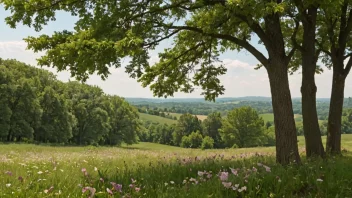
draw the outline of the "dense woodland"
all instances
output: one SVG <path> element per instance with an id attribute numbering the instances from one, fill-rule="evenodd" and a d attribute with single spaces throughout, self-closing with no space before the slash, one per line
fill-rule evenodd
<path id="1" fill-rule="evenodd" d="M 58 81 L 53 74 L 43 69 L 39 69 L 14 60 L 0 60 L 1 75 L 0 79 L 1 91 L 0 137 L 2 142 L 27 142 L 84 145 L 120 145 L 124 143 L 131 144 L 139 141 L 152 142 L 189 148 L 223 148 L 265 146 L 275 145 L 274 122 L 265 122 L 258 113 L 270 113 L 271 106 L 269 101 L 257 97 L 243 101 L 245 99 L 225 99 L 215 102 L 204 102 L 196 100 L 191 102 L 181 100 L 156 102 L 152 99 L 136 102 L 136 99 L 127 99 L 133 104 L 137 103 L 138 112 L 136 107 L 132 106 L 125 100 L 117 96 L 111 96 L 104 94 L 100 88 L 76 82 L 65 83 Z M 177 120 L 176 124 L 169 124 L 154 122 L 150 120 L 144 121 L 139 119 L 138 111 L 156 116 Z M 352 134 L 352 110 L 346 108 L 343 114 L 342 125 L 342 133 Z M 213 112 L 207 113 L 207 118 L 201 122 L 192 112 L 202 111 L 202 107 Z M 318 106 L 321 112 L 328 112 L 328 102 L 320 101 Z M 327 135 L 327 120 L 320 122 L 321 135 Z M 297 135 L 304 135 L 303 122 L 297 122 Z M 178 119 L 168 112 L 184 112 Z M 346 99 L 345 106 L 349 107 L 351 99 Z M 297 106 L 301 103 L 295 99 Z"/>
<path id="2" fill-rule="evenodd" d="M 129 144 L 136 143 L 138 139 L 137 134 L 141 125 L 138 116 L 137 110 L 122 98 L 115 96 L 106 95 L 99 87 L 91 86 L 75 82 L 64 83 L 57 80 L 53 74 L 43 69 L 38 69 L 14 60 L 0 60 L 0 140 L 4 142 L 25 142 L 46 143 L 67 144 L 86 145 L 90 144 L 95 145 L 119 145 L 123 142 Z"/>

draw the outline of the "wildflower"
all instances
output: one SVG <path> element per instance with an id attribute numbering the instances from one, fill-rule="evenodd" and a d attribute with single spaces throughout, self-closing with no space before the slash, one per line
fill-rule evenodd
<path id="1" fill-rule="evenodd" d="M 44 172 L 40 171 L 36 173 L 41 174 Z"/>
<path id="2" fill-rule="evenodd" d="M 212 174 L 210 173 L 209 174 L 208 172 L 207 177 L 209 180 L 212 176 Z"/>
<path id="3" fill-rule="evenodd" d="M 223 181 L 227 181 L 228 179 L 228 172 L 221 172 L 220 175 L 220 180 Z"/>
<path id="4" fill-rule="evenodd" d="M 167 182 L 163 184 L 166 186 L 169 184 Z"/>
<path id="5" fill-rule="evenodd" d="M 134 184 L 130 184 L 129 186 L 130 188 L 134 188 Z"/>
<path id="6" fill-rule="evenodd" d="M 234 169 L 230 168 L 232 173 L 236 176 L 238 175 L 238 173 L 237 169 Z"/>
<path id="7" fill-rule="evenodd" d="M 248 187 L 245 186 L 241 187 L 239 190 L 238 188 L 238 192 L 246 191 L 248 189 L 246 188 Z"/>
<path id="8" fill-rule="evenodd" d="M 230 188 L 232 186 L 232 182 L 222 182 L 222 183 L 225 188 Z"/>
<path id="9" fill-rule="evenodd" d="M 61 194 L 61 190 L 59 190 L 57 194 L 56 192 L 55 195 L 60 195 Z"/>
<path id="10" fill-rule="evenodd" d="M 276 176 L 276 179 L 279 181 L 277 182 L 281 182 L 281 180 L 279 176 Z"/>
<path id="11" fill-rule="evenodd" d="M 7 186 L 5 187 L 8 187 L 8 189 L 11 185 L 11 183 L 9 183 L 5 185 Z"/>
<path id="12" fill-rule="evenodd" d="M 106 188 L 106 190 L 109 195 L 113 195 L 113 192 L 108 188 Z"/>
<path id="13" fill-rule="evenodd" d="M 198 171 L 198 175 L 200 176 L 202 176 L 206 173 L 199 171 Z"/>
<path id="14" fill-rule="evenodd" d="M 98 180 L 104 183 L 104 179 L 102 178 L 101 178 Z"/>
<path id="15" fill-rule="evenodd" d="M 93 198 L 95 194 L 96 190 L 95 188 L 89 187 L 85 187 L 82 189 L 82 193 L 86 193 L 84 192 L 89 191 L 90 193 L 89 198 Z"/>
<path id="16" fill-rule="evenodd" d="M 175 182 L 174 181 L 170 181 L 170 184 L 174 184 Z"/>
<path id="17" fill-rule="evenodd" d="M 253 172 L 257 172 L 257 168 L 253 167 L 252 170 Z"/>
<path id="18" fill-rule="evenodd" d="M 21 176 L 19 176 L 18 179 L 20 182 L 23 182 L 23 177 Z"/>
<path id="19" fill-rule="evenodd" d="M 7 171 L 4 173 L 10 176 L 12 176 L 12 172 L 11 171 Z"/>
<path id="20" fill-rule="evenodd" d="M 267 166 L 263 165 L 263 166 L 266 170 L 267 172 L 271 172 L 271 168 Z"/>
<path id="21" fill-rule="evenodd" d="M 44 193 L 49 194 L 47 193 L 53 192 L 51 191 L 55 188 L 52 186 L 48 189 L 44 190 Z"/>
<path id="22" fill-rule="evenodd" d="M 319 179 L 316 180 L 319 182 L 323 182 L 323 180 L 319 178 Z"/>
<path id="23" fill-rule="evenodd" d="M 94 167 L 94 171 L 98 171 L 97 167 Z"/>
<path id="24" fill-rule="evenodd" d="M 115 191 L 122 192 L 122 185 L 121 184 L 117 184 L 113 182 L 110 182 L 110 183 L 113 187 L 113 188 Z"/>
<path id="25" fill-rule="evenodd" d="M 136 179 L 135 181 L 132 177 L 131 179 L 132 183 L 136 183 Z"/>
<path id="26" fill-rule="evenodd" d="M 198 181 L 196 179 L 192 178 L 191 177 L 189 181 L 193 182 Z"/>
<path id="27" fill-rule="evenodd" d="M 140 190 L 140 188 L 136 187 L 135 190 L 137 192 L 141 191 Z"/>

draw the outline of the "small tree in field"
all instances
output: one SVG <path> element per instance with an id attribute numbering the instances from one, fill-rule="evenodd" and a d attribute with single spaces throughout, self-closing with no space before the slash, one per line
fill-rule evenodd
<path id="1" fill-rule="evenodd" d="M 201 147 L 203 149 L 212 149 L 214 146 L 214 139 L 208 136 L 206 136 L 205 138 L 204 136 Z"/>
<path id="2" fill-rule="evenodd" d="M 253 108 L 249 107 L 240 107 L 242 108 L 235 109 L 228 113 L 227 118 L 223 121 L 223 125 L 220 131 L 223 140 L 227 147 L 232 147 L 236 145 L 241 148 L 247 147 L 251 147 L 261 145 L 264 138 L 264 121 Z"/>

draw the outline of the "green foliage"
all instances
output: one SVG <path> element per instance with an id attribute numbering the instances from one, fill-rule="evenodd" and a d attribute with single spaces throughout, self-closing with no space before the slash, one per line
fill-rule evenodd
<path id="1" fill-rule="evenodd" d="M 200 147 L 202 144 L 203 138 L 200 132 L 198 131 L 194 132 L 193 132 L 188 136 L 190 140 L 191 144 L 191 148 L 200 148 Z"/>
<path id="2" fill-rule="evenodd" d="M 189 136 L 183 136 L 181 142 L 180 146 L 183 148 L 191 148 L 192 145 L 191 140 Z"/>
<path id="3" fill-rule="evenodd" d="M 201 131 L 201 122 L 197 117 L 190 114 L 183 114 L 179 119 L 176 126 L 175 131 L 173 134 L 173 141 L 175 144 L 176 145 L 180 145 L 182 137 L 185 136 L 187 136 L 193 132 L 200 131 Z"/>
<path id="4" fill-rule="evenodd" d="M 205 136 L 203 139 L 201 146 L 202 149 L 210 149 L 214 148 L 214 139 L 208 136 Z"/>
<path id="5" fill-rule="evenodd" d="M 137 111 L 124 100 L 116 96 L 108 96 L 104 94 L 100 88 L 86 85 L 76 82 L 63 83 L 56 80 L 54 75 L 44 70 L 35 68 L 14 60 L 4 60 L 0 59 L 0 104 L 2 107 L 0 110 L 0 141 L 17 142 L 30 142 L 32 141 L 48 143 L 69 144 L 100 144 L 119 145 L 123 142 L 129 144 L 137 143 L 137 136 L 140 130 L 140 124 Z"/>
<path id="6" fill-rule="evenodd" d="M 215 146 L 215 148 L 221 148 L 222 146 L 222 142 L 219 130 L 222 126 L 222 121 L 221 114 L 217 112 L 215 112 L 208 115 L 207 119 L 205 119 L 202 123 L 203 130 L 203 134 L 204 136 L 208 136 L 212 138 L 214 142 Z"/>
<path id="7" fill-rule="evenodd" d="M 235 109 L 229 113 L 223 122 L 222 128 L 220 129 L 220 133 L 224 142 L 227 147 L 232 147 L 234 144 L 241 148 L 246 147 L 258 146 L 263 144 L 264 130 L 264 123 L 263 119 L 259 116 L 255 110 L 250 107 L 244 107 L 237 109 Z"/>

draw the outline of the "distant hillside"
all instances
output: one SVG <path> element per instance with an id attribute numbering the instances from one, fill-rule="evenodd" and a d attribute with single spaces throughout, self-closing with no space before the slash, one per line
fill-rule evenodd
<path id="1" fill-rule="evenodd" d="M 158 116 L 142 113 L 139 113 L 140 119 L 144 121 L 149 121 L 153 123 L 168 124 L 174 124 L 178 121 L 170 119 Z"/>

